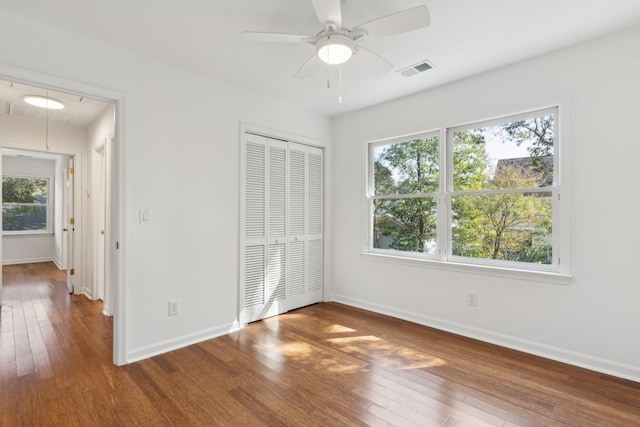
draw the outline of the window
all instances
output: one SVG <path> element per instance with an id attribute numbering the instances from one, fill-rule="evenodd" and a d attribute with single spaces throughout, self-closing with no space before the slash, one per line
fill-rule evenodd
<path id="1" fill-rule="evenodd" d="M 373 248 L 432 254 L 437 254 L 437 212 L 439 184 L 439 136 L 432 133 L 416 136 L 407 140 L 388 142 L 372 145 L 373 173 Z"/>
<path id="2" fill-rule="evenodd" d="M 447 129 L 444 144 L 439 143 L 439 132 L 435 132 L 378 142 L 369 144 L 369 197 L 371 213 L 369 252 L 407 257 L 431 259 L 459 264 L 475 264 L 519 269 L 558 272 L 559 257 L 558 218 L 559 201 L 557 108 L 545 110 Z"/>
<path id="3" fill-rule="evenodd" d="M 2 205 L 3 221 L 3 232 L 20 234 L 45 232 L 49 232 L 49 216 L 50 212 L 49 205 L 49 178 L 23 177 L 3 176 L 2 193 L 3 201 Z"/>

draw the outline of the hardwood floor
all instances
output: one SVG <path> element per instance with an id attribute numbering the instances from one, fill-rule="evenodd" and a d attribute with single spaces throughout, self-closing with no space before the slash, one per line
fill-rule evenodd
<path id="1" fill-rule="evenodd" d="M 63 274 L 51 263 L 4 266 L 4 302 L 0 316 L 0 426 L 176 425 L 181 426 L 492 426 L 640 426 L 640 384 L 558 363 L 335 303 L 318 304 L 252 324 L 238 332 L 119 368 L 111 364 L 112 320 L 101 315 L 102 303 L 67 294 Z"/>

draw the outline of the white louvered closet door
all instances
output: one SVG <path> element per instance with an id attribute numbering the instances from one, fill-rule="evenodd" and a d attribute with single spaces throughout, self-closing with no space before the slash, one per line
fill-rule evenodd
<path id="1" fill-rule="evenodd" d="M 307 298 L 306 303 L 309 304 L 322 300 L 323 268 L 323 196 L 324 192 L 323 183 L 323 150 L 315 147 L 307 147 L 307 240 L 306 256 L 307 270 L 306 278 L 307 282 L 306 296 Z"/>
<path id="2" fill-rule="evenodd" d="M 289 157 L 289 232 L 288 240 L 289 276 L 289 283 L 287 295 L 287 302 L 289 309 L 303 306 L 306 290 L 306 199 L 306 147 L 298 144 L 290 144 Z"/>
<path id="3" fill-rule="evenodd" d="M 268 317 L 286 311 L 285 303 L 286 293 L 286 283 L 287 215 L 287 189 L 286 185 L 287 155 L 287 142 L 269 139 L 268 144 L 267 200 L 268 210 L 268 232 L 267 239 L 268 243 L 267 260 L 267 306 L 262 317 Z"/>
<path id="4" fill-rule="evenodd" d="M 240 320 L 241 324 L 247 323 L 320 301 L 322 294 L 322 199 L 323 165 L 322 150 L 299 144 L 245 134 L 242 152 L 243 157 L 241 203 Z"/>
<path id="5" fill-rule="evenodd" d="M 322 150 L 295 143 L 289 143 L 289 241 L 288 245 L 289 271 L 289 283 L 287 295 L 287 305 L 289 309 L 293 309 L 321 301 L 322 278 Z"/>
<path id="6" fill-rule="evenodd" d="M 244 144 L 242 145 L 241 196 L 241 240 L 240 267 L 240 323 L 246 323 L 256 319 L 266 306 L 266 298 L 265 284 L 267 263 L 266 258 L 267 237 L 266 216 L 266 195 L 267 139 L 246 133 Z"/>

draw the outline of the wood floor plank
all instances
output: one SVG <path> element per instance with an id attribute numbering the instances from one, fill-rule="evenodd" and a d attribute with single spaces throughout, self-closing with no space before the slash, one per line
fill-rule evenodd
<path id="1" fill-rule="evenodd" d="M 102 314 L 102 302 L 67 293 L 64 273 L 48 262 L 3 267 L 3 303 L 0 313 L 0 426 L 98 425 L 119 426 L 358 426 L 539 427 L 640 426 L 640 387 L 638 383 L 578 368 L 336 303 L 317 304 L 251 324 L 239 331 L 122 367 L 112 365 L 113 320 Z"/>

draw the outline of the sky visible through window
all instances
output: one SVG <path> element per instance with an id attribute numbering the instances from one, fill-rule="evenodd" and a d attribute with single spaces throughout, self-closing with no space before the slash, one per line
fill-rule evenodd
<path id="1" fill-rule="evenodd" d="M 480 129 L 481 134 L 485 137 L 485 148 L 489 164 L 487 172 L 492 179 L 494 176 L 495 170 L 499 160 L 530 157 L 529 149 L 533 146 L 533 141 L 525 141 L 519 146 L 514 142 L 510 138 L 503 130 L 501 126 L 493 126 Z"/>
<path id="2" fill-rule="evenodd" d="M 533 140 L 523 142 L 518 146 L 503 129 L 501 125 L 493 126 L 475 129 L 484 136 L 485 142 L 485 148 L 489 162 L 487 173 L 492 179 L 499 160 L 530 157 L 530 150 L 533 145 Z M 382 153 L 389 146 L 385 145 L 375 146 L 373 150 L 374 159 L 380 162 Z M 392 168 L 391 171 L 396 182 L 400 181 L 404 177 L 400 177 L 398 169 Z"/>

